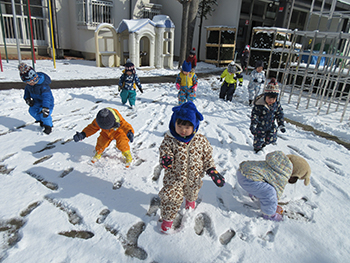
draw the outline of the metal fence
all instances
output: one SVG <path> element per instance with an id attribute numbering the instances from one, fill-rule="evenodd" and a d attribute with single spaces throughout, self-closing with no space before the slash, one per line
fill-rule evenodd
<path id="1" fill-rule="evenodd" d="M 288 104 L 295 100 L 297 109 L 303 105 L 307 109 L 313 107 L 318 116 L 321 112 L 327 114 L 333 111 L 341 111 L 340 123 L 346 115 L 350 97 L 350 33 L 334 32 L 304 31 L 289 31 L 289 37 L 276 41 L 276 36 L 271 36 L 274 41 L 271 47 L 267 68 L 267 74 L 271 77 L 276 77 L 281 84 L 281 96 L 288 95 Z"/>

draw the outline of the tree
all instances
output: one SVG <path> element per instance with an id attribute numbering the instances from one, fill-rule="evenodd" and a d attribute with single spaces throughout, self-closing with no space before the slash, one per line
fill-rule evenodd
<path id="1" fill-rule="evenodd" d="M 183 61 L 185 60 L 188 53 L 192 46 L 192 43 L 194 31 L 197 15 L 199 3 L 199 0 L 178 0 L 178 1 L 183 7 L 182 17 L 181 36 L 180 45 L 179 69 L 181 66 Z"/>
<path id="2" fill-rule="evenodd" d="M 200 51 L 201 39 L 201 35 L 203 23 L 203 17 L 206 21 L 208 18 L 208 16 L 211 16 L 213 11 L 215 11 L 215 10 L 212 6 L 214 5 L 218 6 L 217 0 L 202 0 L 199 5 L 198 12 L 198 17 L 200 18 L 199 31 L 199 36 L 197 52 L 197 59 L 200 60 Z"/>

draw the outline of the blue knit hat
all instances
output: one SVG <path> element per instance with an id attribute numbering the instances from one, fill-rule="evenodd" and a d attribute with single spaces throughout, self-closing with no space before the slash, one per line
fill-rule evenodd
<path id="1" fill-rule="evenodd" d="M 193 137 L 198 130 L 200 122 L 204 119 L 203 118 L 202 114 L 198 111 L 195 105 L 192 101 L 189 101 L 181 105 L 172 108 L 173 112 L 169 125 L 169 128 L 171 133 L 174 137 L 180 141 L 185 142 L 189 142 Z M 177 119 L 181 119 L 182 120 L 191 122 L 193 124 L 194 128 L 193 134 L 185 138 L 176 133 L 175 128 L 175 124 Z"/>
<path id="2" fill-rule="evenodd" d="M 189 72 L 190 72 L 192 68 L 191 63 L 192 62 L 188 62 L 184 61 L 182 65 L 182 71 Z"/>

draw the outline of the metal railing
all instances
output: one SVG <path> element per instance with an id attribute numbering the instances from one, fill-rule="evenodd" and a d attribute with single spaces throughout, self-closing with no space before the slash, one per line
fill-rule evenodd
<path id="1" fill-rule="evenodd" d="M 113 2 L 109 1 L 93 0 L 76 0 L 77 8 L 77 23 L 81 25 L 94 26 L 102 23 L 106 23 L 113 24 L 112 11 L 113 6 Z"/>

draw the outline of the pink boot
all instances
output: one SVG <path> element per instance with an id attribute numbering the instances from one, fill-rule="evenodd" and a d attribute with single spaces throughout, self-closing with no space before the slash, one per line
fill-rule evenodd
<path id="1" fill-rule="evenodd" d="M 275 213 L 275 214 L 270 216 L 265 214 L 263 216 L 264 219 L 275 221 L 279 222 L 283 220 L 283 216 L 281 214 Z"/>
<path id="2" fill-rule="evenodd" d="M 164 220 L 163 221 L 161 225 L 161 232 L 165 233 L 163 234 L 168 234 L 170 233 L 173 222 L 174 221 L 170 221 Z"/>
<path id="3" fill-rule="evenodd" d="M 185 209 L 188 210 L 190 208 L 195 209 L 195 201 L 190 202 L 186 200 Z"/>

